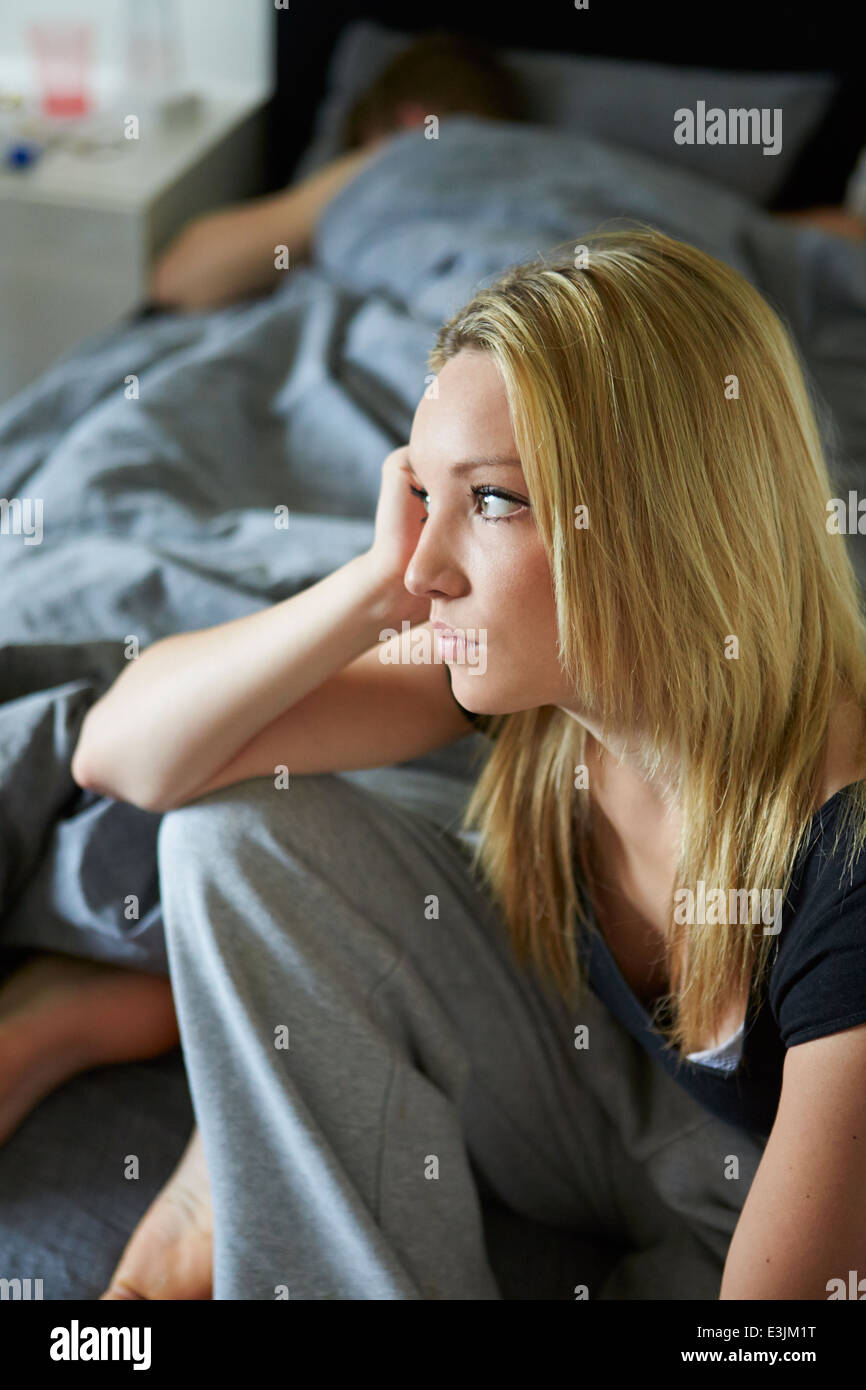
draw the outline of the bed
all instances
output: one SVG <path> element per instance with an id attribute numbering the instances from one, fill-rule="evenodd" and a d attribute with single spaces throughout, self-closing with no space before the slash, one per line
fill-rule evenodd
<path id="1" fill-rule="evenodd" d="M 155 972 L 165 970 L 155 846 L 160 816 L 77 787 L 68 766 L 85 711 L 124 666 L 126 646 L 244 616 L 308 586 L 370 544 L 382 458 L 407 437 L 434 328 L 481 283 L 507 265 L 613 218 L 644 219 L 727 260 L 760 288 L 787 320 L 805 357 L 838 496 L 866 488 L 866 246 L 774 218 L 771 211 L 840 200 L 866 133 L 850 102 L 855 72 L 831 44 L 826 10 L 778 25 L 782 7 L 748 38 L 750 74 L 725 27 L 709 37 L 680 15 L 649 10 L 624 31 L 598 11 L 541 13 L 531 39 L 496 11 L 496 39 L 540 103 L 534 121 L 509 127 L 465 116 L 443 118 L 436 158 L 418 161 L 413 131 L 397 136 L 331 204 L 318 227 L 314 263 L 296 267 L 275 292 L 203 314 L 142 313 L 76 348 L 0 410 L 0 498 L 41 499 L 40 534 L 0 534 L 0 969 L 9 972 L 27 947 L 61 950 Z M 91 1070 L 45 1099 L 0 1151 L 0 1277 L 42 1279 L 46 1299 L 89 1300 L 103 1291 L 128 1235 L 177 1162 L 194 1121 L 180 1049 L 151 1062 Z M 271 112 L 273 183 L 313 169 L 330 155 L 351 93 L 406 39 L 405 14 L 394 6 L 369 6 L 363 21 L 335 4 L 326 19 L 297 9 L 275 12 L 278 85 Z M 791 146 L 771 173 L 755 150 L 728 149 L 716 168 L 697 147 L 680 160 L 665 141 L 664 113 L 711 90 L 720 104 L 782 105 L 791 115 Z M 555 1298 L 558 1233 L 518 1227 L 488 1194 L 490 1242 L 505 1298 Z M 405 781 L 470 776 L 469 740 L 394 772 Z M 866 536 L 847 537 L 861 584 L 866 582 Z M 126 1181 L 123 1160 L 131 1152 L 141 1157 L 141 1178 Z M 457 27 L 457 5 L 437 9 L 436 25 Z M 288 507 L 288 529 L 273 524 L 277 504 Z M 138 915 L 124 915 L 133 894 Z"/>

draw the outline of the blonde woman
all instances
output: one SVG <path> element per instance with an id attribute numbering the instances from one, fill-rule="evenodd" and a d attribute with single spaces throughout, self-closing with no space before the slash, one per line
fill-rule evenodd
<path id="1" fill-rule="evenodd" d="M 496 1299 L 507 1295 L 481 1205 L 492 1198 L 518 1220 L 575 1238 L 559 1259 L 548 1297 L 822 1299 L 866 1259 L 866 727 L 866 628 L 845 540 L 826 525 L 832 491 L 801 366 L 784 326 L 758 292 L 724 263 L 648 228 L 584 237 L 585 254 L 552 255 L 507 271 L 441 328 L 429 362 L 437 378 L 416 409 L 409 444 L 385 460 L 372 549 L 308 590 L 251 617 L 156 643 L 117 680 L 86 720 L 73 769 L 83 784 L 163 812 L 158 855 L 173 994 L 199 1127 L 179 1169 L 131 1240 L 107 1297 Z M 351 772 L 418 759 L 457 740 L 483 715 L 485 757 L 461 822 Z M 402 623 L 413 625 L 416 661 L 399 660 Z M 621 1253 L 598 1269 L 580 1240 Z"/>

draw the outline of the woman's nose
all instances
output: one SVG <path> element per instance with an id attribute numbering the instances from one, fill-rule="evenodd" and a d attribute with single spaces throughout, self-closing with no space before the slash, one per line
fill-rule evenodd
<path id="1" fill-rule="evenodd" d="M 456 573 L 452 558 L 449 554 L 441 523 L 436 523 L 429 515 L 422 527 L 418 542 L 404 574 L 404 584 L 407 590 L 417 597 L 426 597 L 445 592 L 450 592 L 456 580 Z"/>

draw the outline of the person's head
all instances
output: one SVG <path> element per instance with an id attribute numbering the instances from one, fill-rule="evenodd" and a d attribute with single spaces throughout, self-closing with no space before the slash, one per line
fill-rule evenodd
<path id="1" fill-rule="evenodd" d="M 472 114 L 503 120 L 525 119 L 524 95 L 517 81 L 487 45 L 465 36 L 444 31 L 433 31 L 417 38 L 388 63 L 366 90 L 355 100 L 345 118 L 341 143 L 347 152 L 412 126 L 422 126 L 427 115 Z"/>
<path id="2" fill-rule="evenodd" d="M 588 728 L 642 749 L 644 769 L 674 768 L 684 825 L 681 887 L 700 877 L 726 887 L 778 887 L 810 814 L 830 708 L 842 685 L 866 709 L 866 631 L 844 538 L 827 533 L 827 502 L 833 496 L 809 394 L 795 348 L 780 318 L 752 285 L 723 262 L 650 228 L 587 235 L 576 248 L 509 269 L 441 327 L 429 361 L 439 386 L 417 406 L 408 458 L 428 496 L 428 515 L 406 575 L 407 588 L 432 597 L 431 617 L 487 634 L 483 674 L 469 661 L 450 666 L 455 696 L 467 708 L 502 717 L 465 823 L 483 827 L 479 857 L 504 906 L 520 953 L 549 965 L 562 986 L 575 969 L 566 923 L 575 899 L 569 884 L 572 830 L 579 844 L 588 795 L 576 782 Z M 735 977 L 745 982 L 754 956 L 731 931 L 690 928 L 691 967 L 700 980 L 680 1018 L 693 1037 L 704 1032 Z M 452 466 L 493 455 L 518 458 L 520 468 L 483 467 L 459 477 Z M 499 487 L 529 504 L 479 503 L 469 488 Z"/>

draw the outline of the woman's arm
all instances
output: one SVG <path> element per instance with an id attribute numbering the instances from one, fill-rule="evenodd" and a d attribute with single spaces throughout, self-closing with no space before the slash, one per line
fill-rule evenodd
<path id="1" fill-rule="evenodd" d="M 70 767 L 79 784 L 137 805 L 156 808 L 203 784 L 279 713 L 298 702 L 330 676 L 373 646 L 394 611 L 394 590 L 383 586 L 366 552 L 302 592 L 254 614 L 209 628 L 170 636 L 154 643 L 128 665 L 85 716 Z"/>
<path id="2" fill-rule="evenodd" d="M 148 808 L 162 813 L 223 787 L 254 777 L 274 778 L 278 768 L 286 768 L 290 774 L 305 775 L 386 766 L 421 757 L 476 730 L 455 699 L 447 670 L 429 659 L 423 662 L 401 659 L 401 635 L 380 642 L 266 725 L 210 778 L 179 796 L 169 797 Z M 410 650 L 435 652 L 432 623 L 412 627 Z"/>
<path id="3" fill-rule="evenodd" d="M 378 143 L 342 154 L 288 190 L 246 203 L 204 214 L 187 225 L 160 256 L 152 270 L 148 290 L 148 301 L 168 308 L 199 310 L 216 307 L 248 294 L 274 287 L 281 272 L 275 266 L 275 247 L 285 245 L 290 251 L 290 264 L 308 254 L 317 221 L 332 198 L 368 162 L 378 147 Z"/>
<path id="4" fill-rule="evenodd" d="M 429 621 L 431 598 L 407 592 L 403 579 L 425 516 L 424 504 L 410 492 L 404 445 L 387 456 L 383 464 L 373 547 L 304 591 L 250 616 L 155 642 L 125 669 L 85 716 L 72 760 L 71 773 L 80 785 L 151 810 L 164 810 L 213 788 L 215 773 L 226 772 L 222 784 L 272 772 L 277 762 L 299 772 L 382 765 L 418 756 L 467 732 L 470 727 L 452 697 L 446 673 L 436 669 L 436 655 L 427 632 L 427 651 L 409 653 L 409 663 L 385 665 L 379 659 L 381 632 Z"/>
<path id="5" fill-rule="evenodd" d="M 827 1300 L 831 1295 L 862 1298 L 866 1292 L 866 1184 L 864 1180 L 866 1141 L 866 1025 L 861 1025 L 789 1048 L 785 1058 L 782 1091 L 777 1116 L 729 1246 L 720 1293 L 721 1300 Z M 849 1292 L 850 1272 L 854 1271 L 858 1292 Z"/>

